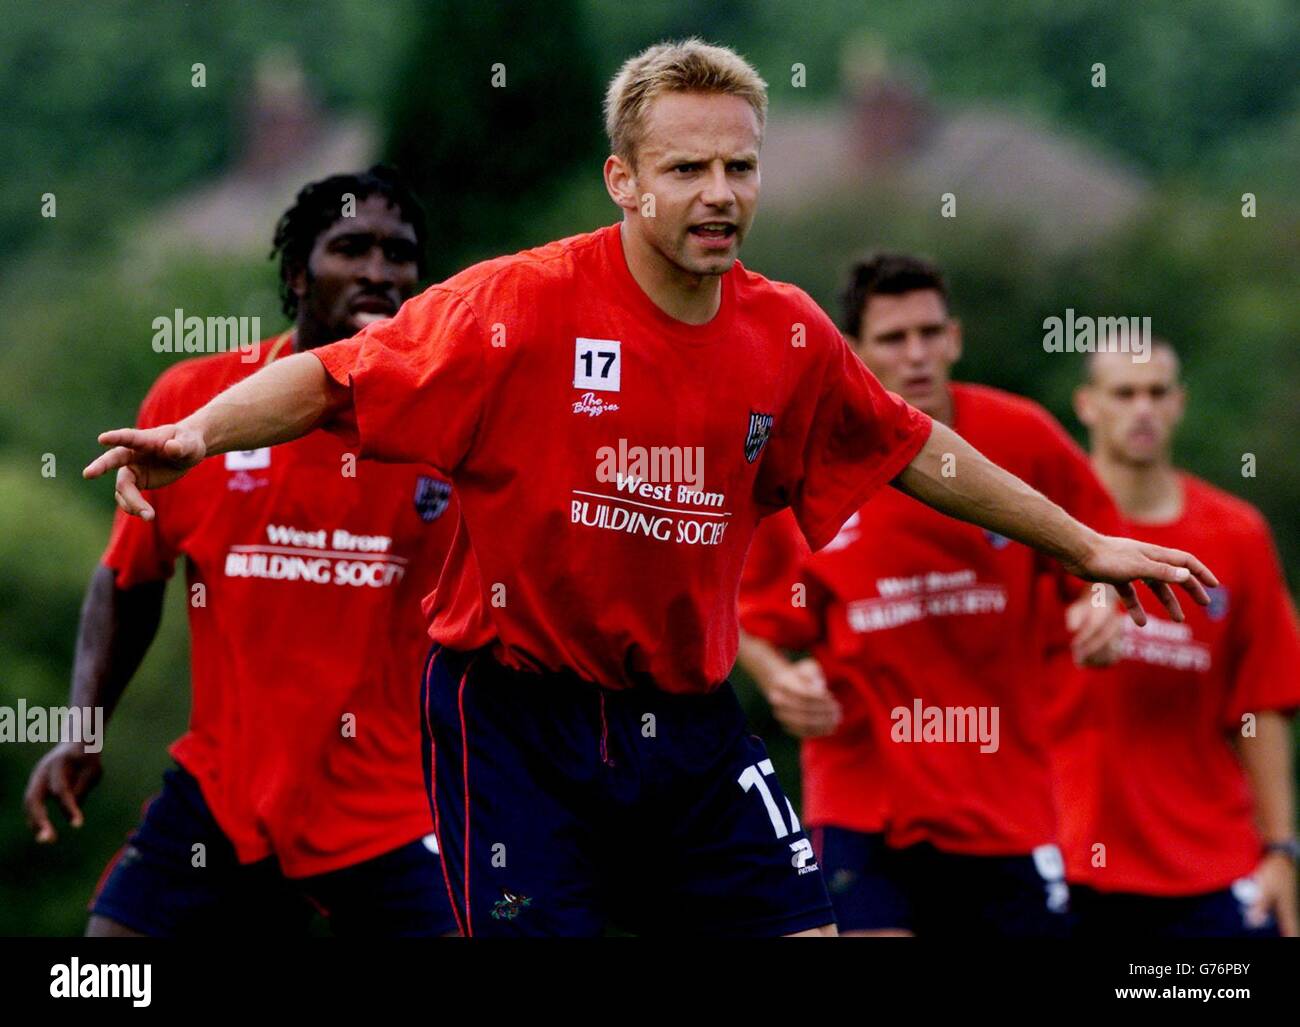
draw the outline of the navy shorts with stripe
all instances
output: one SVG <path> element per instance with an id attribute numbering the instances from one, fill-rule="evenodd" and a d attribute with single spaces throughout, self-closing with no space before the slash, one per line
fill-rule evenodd
<path id="1" fill-rule="evenodd" d="M 327 916 L 334 935 L 372 937 L 434 937 L 457 932 L 433 839 L 414 841 L 366 861 L 323 874 L 297 879 L 286 878 L 273 858 L 241 865 L 229 840 L 214 819 L 195 778 L 179 766 L 165 772 L 162 791 L 149 802 L 139 825 L 107 868 L 89 906 L 91 913 L 114 921 L 137 932 L 156 937 L 246 936 L 251 929 L 264 936 L 299 936 L 307 934 L 316 910 Z M 202 852 L 202 866 L 194 866 L 196 850 Z"/>
<path id="2" fill-rule="evenodd" d="M 465 934 L 472 936 L 599 936 L 612 926 L 640 934 L 782 935 L 832 923 L 834 917 L 811 846 L 776 779 L 762 742 L 750 733 L 735 694 L 727 683 L 708 695 L 675 696 L 647 687 L 614 692 L 566 675 L 509 670 L 483 652 L 468 654 L 433 647 L 424 675 L 424 765 L 455 914 Z"/>

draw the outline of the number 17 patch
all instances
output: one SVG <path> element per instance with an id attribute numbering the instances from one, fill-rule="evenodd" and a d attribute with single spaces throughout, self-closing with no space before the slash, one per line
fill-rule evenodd
<path id="1" fill-rule="evenodd" d="M 575 343 L 574 387 L 591 390 L 620 392 L 621 376 L 620 341 L 582 338 L 576 338 Z"/>

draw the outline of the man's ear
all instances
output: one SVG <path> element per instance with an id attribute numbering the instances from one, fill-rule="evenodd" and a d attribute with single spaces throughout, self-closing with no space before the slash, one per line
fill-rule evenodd
<path id="1" fill-rule="evenodd" d="M 308 286 L 308 277 L 305 265 L 298 265 L 290 270 L 287 280 L 290 289 L 297 297 L 300 303 L 305 299 Z"/>
<path id="2" fill-rule="evenodd" d="M 1095 409 L 1093 405 L 1093 392 L 1090 386 L 1085 384 L 1077 386 L 1073 394 L 1073 408 L 1078 419 L 1085 427 L 1092 428 L 1095 422 Z"/>
<path id="3" fill-rule="evenodd" d="M 1181 424 L 1185 413 L 1187 398 L 1187 391 L 1185 386 L 1180 382 L 1175 387 L 1176 410 L 1174 418 L 1173 427 L 1176 428 Z"/>
<path id="4" fill-rule="evenodd" d="M 954 318 L 950 318 L 950 330 L 952 334 L 952 363 L 957 363 L 962 357 L 964 339 L 961 320 Z"/>
<path id="5" fill-rule="evenodd" d="M 620 156 L 612 154 L 606 160 L 603 170 L 604 181 L 608 193 L 615 204 L 626 212 L 636 212 L 639 208 L 638 190 L 635 172 Z"/>

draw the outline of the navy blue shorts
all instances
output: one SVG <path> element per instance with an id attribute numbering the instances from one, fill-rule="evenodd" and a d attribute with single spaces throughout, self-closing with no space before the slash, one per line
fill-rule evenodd
<path id="1" fill-rule="evenodd" d="M 241 865 L 230 842 L 212 816 L 195 778 L 180 767 L 165 772 L 162 791 L 150 801 L 139 825 L 109 865 L 90 904 L 90 912 L 152 937 L 181 937 L 248 934 L 251 927 L 263 936 L 307 935 L 316 910 L 328 916 L 333 934 L 376 937 L 437 936 L 456 932 L 435 847 L 418 840 L 370 860 L 332 872 L 300 879 L 286 879 L 273 858 Z M 195 845 L 202 845 L 203 865 L 195 867 Z"/>
<path id="2" fill-rule="evenodd" d="M 773 771 L 762 742 L 748 732 L 742 710 L 729 684 L 703 696 L 674 696 L 651 688 L 613 691 L 563 675 L 520 672 L 504 668 L 486 655 L 439 650 L 433 647 L 423 680 L 424 758 L 453 906 L 465 934 L 472 936 L 597 936 L 613 925 L 639 934 L 780 935 L 830 924 L 834 917 L 812 849 Z"/>
<path id="3" fill-rule="evenodd" d="M 1257 894 L 1258 886 L 1249 878 L 1242 878 L 1228 888 L 1205 894 L 1183 897 L 1163 897 L 1124 893 L 1106 893 L 1081 885 L 1071 885 L 1072 911 L 1078 936 L 1093 939 L 1122 937 L 1152 939 L 1278 937 L 1279 929 L 1274 917 L 1259 924 L 1248 923 L 1247 910 Z"/>
<path id="4" fill-rule="evenodd" d="M 809 829 L 824 876 L 840 932 L 883 930 L 913 930 L 912 908 L 901 882 L 882 833 L 869 833 L 831 826 L 819 826 Z"/>
<path id="5" fill-rule="evenodd" d="M 1043 846 L 1024 856 L 984 856 L 948 853 L 925 843 L 898 850 L 885 846 L 883 836 L 827 826 L 813 832 L 841 931 L 894 929 L 907 930 L 924 937 L 1064 937 L 1070 932 L 1069 899 L 1061 856 L 1055 846 Z"/>

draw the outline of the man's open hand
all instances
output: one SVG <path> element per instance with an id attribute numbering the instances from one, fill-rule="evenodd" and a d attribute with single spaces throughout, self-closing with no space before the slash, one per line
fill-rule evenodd
<path id="1" fill-rule="evenodd" d="M 1076 665 L 1083 667 L 1105 667 L 1114 664 L 1121 656 L 1125 617 L 1115 607 L 1112 593 L 1106 586 L 1104 600 L 1100 605 L 1095 603 L 1092 588 L 1104 588 L 1095 584 L 1066 609 L 1066 626 L 1071 635 L 1072 656 Z"/>
<path id="2" fill-rule="evenodd" d="M 820 664 L 815 659 L 805 658 L 789 665 L 759 682 L 760 689 L 771 705 L 774 715 L 788 733 L 800 738 L 821 737 L 833 733 L 839 725 L 842 717 L 841 708 L 831 692 Z"/>
<path id="3" fill-rule="evenodd" d="M 1185 619 L 1172 585 L 1181 586 L 1199 605 L 1209 605 L 1209 597 L 1206 588 L 1218 586 L 1217 578 L 1195 557 L 1183 551 L 1120 537 L 1099 535 L 1085 554 L 1076 561 L 1063 561 L 1068 571 L 1085 580 L 1103 582 L 1114 586 L 1130 616 L 1139 627 L 1145 625 L 1147 617 L 1138 597 L 1135 581 L 1143 581 L 1157 595 L 1174 621 L 1181 622 Z"/>
<path id="4" fill-rule="evenodd" d="M 86 467 L 83 472 L 85 479 L 95 478 L 117 468 L 115 502 L 127 513 L 151 521 L 155 511 L 143 498 L 140 490 L 157 488 L 173 483 L 205 457 L 205 447 L 201 434 L 196 430 L 173 424 L 147 429 L 121 429 L 102 433 L 97 440 L 103 445 L 113 447 Z"/>

